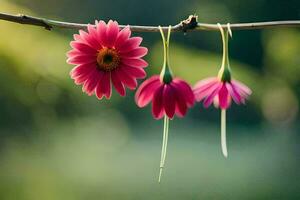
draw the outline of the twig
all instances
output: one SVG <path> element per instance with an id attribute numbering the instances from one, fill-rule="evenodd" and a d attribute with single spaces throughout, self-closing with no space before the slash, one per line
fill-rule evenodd
<path id="1" fill-rule="evenodd" d="M 43 27 L 48 30 L 55 28 L 76 29 L 85 29 L 87 26 L 87 24 L 83 24 L 66 22 L 58 21 L 47 19 L 30 16 L 21 14 L 17 15 L 13 15 L 5 13 L 0 13 L 0 20 L 10 21 L 11 22 L 30 25 L 38 26 Z M 231 30 L 244 30 L 261 29 L 279 27 L 300 27 L 300 20 L 292 20 L 288 21 L 278 21 L 262 22 L 244 23 L 240 23 L 230 24 Z M 172 31 L 175 32 L 198 31 L 219 31 L 219 28 L 217 24 L 199 23 L 196 15 L 191 15 L 188 19 L 184 20 L 176 25 L 172 26 Z M 147 26 L 129 25 L 131 30 L 134 32 L 159 32 L 158 26 Z M 227 25 L 223 23 L 222 28 L 226 29 Z M 168 28 L 168 26 L 164 26 L 163 29 L 165 32 Z M 120 25 L 121 28 L 126 26 L 124 25 Z"/>

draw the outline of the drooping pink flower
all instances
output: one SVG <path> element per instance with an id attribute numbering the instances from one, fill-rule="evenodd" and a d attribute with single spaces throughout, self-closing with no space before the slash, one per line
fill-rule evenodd
<path id="1" fill-rule="evenodd" d="M 228 82 L 224 81 L 221 81 L 219 78 L 215 77 L 211 77 L 213 78 L 208 78 L 200 81 L 195 85 L 194 90 L 196 101 L 202 101 L 203 99 L 203 104 L 205 108 L 209 107 L 214 101 L 214 104 L 222 109 L 227 109 L 231 104 L 231 98 L 237 104 L 245 104 L 245 101 L 252 92 L 251 91 L 247 86 L 240 82 L 236 80 L 232 80 Z"/>
<path id="2" fill-rule="evenodd" d="M 131 37 L 131 31 L 128 26 L 121 30 L 117 22 L 110 20 L 107 24 L 103 21 L 96 21 L 95 26 L 89 24 L 87 27 L 87 32 L 80 30 L 79 33 L 74 35 L 74 40 L 70 44 L 73 49 L 67 53 L 68 58 L 67 62 L 76 66 L 70 73 L 71 77 L 77 85 L 83 85 L 82 90 L 89 95 L 95 94 L 98 99 L 102 99 L 104 95 L 108 100 L 111 96 L 112 88 L 111 83 L 122 97 L 126 95 L 125 88 L 134 89 L 137 87 L 137 78 L 144 78 L 146 74 L 143 68 L 147 66 L 147 62 L 141 58 L 147 54 L 147 48 L 140 46 L 142 39 L 141 37 Z"/>
<path id="3" fill-rule="evenodd" d="M 152 101 L 152 113 L 155 119 L 159 119 L 166 115 L 168 118 L 172 119 L 175 114 L 180 117 L 183 117 L 186 113 L 188 108 L 194 105 L 195 99 L 193 92 L 189 84 L 182 80 L 178 78 L 174 78 L 170 83 L 164 83 L 158 75 L 155 75 L 144 81 L 138 89 L 135 96 L 135 101 L 139 107 L 144 107 Z"/>

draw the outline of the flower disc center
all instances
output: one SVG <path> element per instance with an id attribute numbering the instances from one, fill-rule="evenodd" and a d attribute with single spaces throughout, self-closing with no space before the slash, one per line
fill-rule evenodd
<path id="1" fill-rule="evenodd" d="M 118 53 L 115 49 L 105 47 L 100 50 L 99 51 L 97 57 L 97 63 L 100 70 L 107 71 L 111 71 L 118 67 L 120 63 L 120 57 Z"/>

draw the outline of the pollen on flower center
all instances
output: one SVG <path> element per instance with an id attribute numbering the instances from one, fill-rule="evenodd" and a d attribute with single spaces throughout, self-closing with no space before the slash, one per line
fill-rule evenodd
<path id="1" fill-rule="evenodd" d="M 118 53 L 115 49 L 105 47 L 105 48 L 100 49 L 98 52 L 97 59 L 97 63 L 100 70 L 107 71 L 111 71 L 115 69 L 119 66 L 120 61 L 120 57 Z"/>

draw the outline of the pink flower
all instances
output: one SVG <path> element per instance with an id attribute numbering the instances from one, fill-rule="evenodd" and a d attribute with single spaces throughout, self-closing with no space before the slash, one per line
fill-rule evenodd
<path id="1" fill-rule="evenodd" d="M 226 109 L 230 106 L 232 98 L 236 104 L 245 104 L 245 101 L 252 92 L 251 91 L 247 86 L 240 82 L 235 80 L 231 80 L 230 82 L 222 81 L 219 78 L 215 77 L 211 77 L 213 78 L 209 78 L 199 81 L 194 88 L 194 93 L 197 101 L 201 101 L 203 100 L 204 107 L 208 107 L 214 102 L 216 106 L 221 108 L 222 109 Z"/>
<path id="2" fill-rule="evenodd" d="M 134 89 L 137 87 L 137 78 L 144 78 L 146 74 L 143 68 L 147 66 L 147 62 L 141 58 L 147 54 L 147 48 L 140 46 L 142 39 L 141 37 L 130 37 L 131 31 L 128 26 L 121 30 L 120 29 L 118 23 L 110 20 L 107 25 L 104 21 L 96 22 L 95 26 L 89 24 L 87 27 L 87 32 L 80 30 L 79 33 L 74 35 L 74 40 L 70 44 L 73 49 L 67 53 L 68 58 L 67 62 L 76 66 L 70 73 L 71 78 L 74 79 L 75 84 L 83 85 L 82 90 L 89 95 L 95 94 L 98 99 L 102 99 L 104 95 L 108 100 L 111 96 L 111 83 L 113 84 L 116 90 L 121 96 L 125 96 L 125 88 Z"/>
<path id="3" fill-rule="evenodd" d="M 188 83 L 178 78 L 174 78 L 171 82 L 167 83 L 163 83 L 163 82 L 157 74 L 144 81 L 138 89 L 135 96 L 135 101 L 139 107 L 144 107 L 152 101 L 152 113 L 155 119 L 159 119 L 166 115 L 172 119 L 175 113 L 178 117 L 183 117 L 186 113 L 188 108 L 194 105 L 195 98 L 192 90 Z"/>

